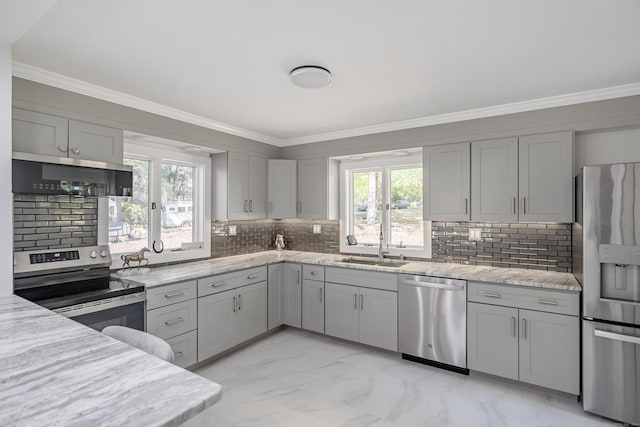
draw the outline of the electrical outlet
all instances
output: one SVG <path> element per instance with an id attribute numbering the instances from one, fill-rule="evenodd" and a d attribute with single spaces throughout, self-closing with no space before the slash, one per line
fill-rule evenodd
<path id="1" fill-rule="evenodd" d="M 313 234 L 321 234 L 321 225 L 319 224 L 313 224 Z"/>
<path id="2" fill-rule="evenodd" d="M 228 228 L 228 235 L 231 236 L 237 236 L 237 226 L 234 225 L 230 225 Z"/>
<path id="3" fill-rule="evenodd" d="M 469 241 L 481 241 L 481 233 L 482 229 L 480 228 L 469 228 Z"/>

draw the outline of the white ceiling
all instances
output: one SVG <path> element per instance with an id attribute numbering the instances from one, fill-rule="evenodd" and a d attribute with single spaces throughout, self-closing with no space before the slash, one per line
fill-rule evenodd
<path id="1" fill-rule="evenodd" d="M 54 81 L 67 79 L 68 87 L 87 85 L 84 91 L 99 93 L 102 88 L 128 95 L 131 104 L 148 102 L 149 109 L 183 117 L 189 121 L 282 146 L 389 129 L 381 124 L 410 120 L 397 126 L 411 127 L 461 117 L 449 114 L 474 110 L 486 115 L 574 102 L 640 93 L 640 0 L 538 0 L 534 1 L 488 0 L 435 1 L 431 0 L 374 1 L 370 0 L 61 0 L 42 20 L 13 45 L 13 56 L 18 74 L 47 75 Z M 332 71 L 334 78 L 328 87 L 312 90 L 292 86 L 287 73 L 299 65 L 319 65 Z M 547 102 L 523 102 L 552 97 Z"/>

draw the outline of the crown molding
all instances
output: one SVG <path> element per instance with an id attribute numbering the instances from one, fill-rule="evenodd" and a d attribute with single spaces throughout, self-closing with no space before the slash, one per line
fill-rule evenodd
<path id="1" fill-rule="evenodd" d="M 506 104 L 418 118 L 338 131 L 280 140 L 279 145 L 283 147 L 374 134 L 415 128 L 463 121 L 551 108 L 631 96 L 640 95 L 640 82 L 629 84 L 585 91 Z"/>
<path id="2" fill-rule="evenodd" d="M 13 61 L 13 75 L 22 78 L 106 101 L 111 102 L 229 134 L 265 143 L 279 147 L 283 147 L 402 130 L 517 113 L 624 97 L 640 95 L 640 82 L 524 101 L 431 116 L 318 134 L 284 139 L 280 139 L 231 125 L 126 94 L 26 64 Z"/>
<path id="3" fill-rule="evenodd" d="M 16 61 L 13 61 L 13 69 L 12 74 L 17 77 L 44 84 L 106 101 L 115 103 L 147 112 L 200 126 L 221 132 L 273 145 L 280 146 L 280 140 L 269 136 L 214 120 L 123 93 L 90 83 Z"/>

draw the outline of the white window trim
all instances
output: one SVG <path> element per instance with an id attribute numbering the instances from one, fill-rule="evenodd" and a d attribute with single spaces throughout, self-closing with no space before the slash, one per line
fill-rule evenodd
<path id="1" fill-rule="evenodd" d="M 175 251 L 165 250 L 159 254 L 155 253 L 150 245 L 151 252 L 144 255 L 149 259 L 149 264 L 155 264 L 205 258 L 209 258 L 211 254 L 211 194 L 210 190 L 211 176 L 211 158 L 207 155 L 198 155 L 154 148 L 147 145 L 125 143 L 124 148 L 125 157 L 152 161 L 151 168 L 160 168 L 162 162 L 168 162 L 190 166 L 196 166 L 194 172 L 194 186 L 197 190 L 193 195 L 193 213 L 202 217 L 202 221 L 193 220 L 193 227 L 202 227 L 202 230 L 195 229 L 196 233 L 202 232 L 203 240 L 203 248 Z M 161 225 L 161 211 L 157 208 L 157 214 L 149 217 L 149 231 L 154 235 L 160 235 Z M 149 203 L 154 201 L 160 205 L 161 197 L 161 190 L 155 182 L 149 181 Z M 121 253 L 113 253 L 111 269 L 122 268 Z M 99 217 L 108 218 L 108 203 L 99 203 Z M 105 225 L 100 228 L 106 237 L 99 238 L 100 244 L 108 244 L 108 219 Z"/>
<path id="2" fill-rule="evenodd" d="M 347 245 L 346 237 L 349 232 L 352 215 L 351 190 L 352 192 L 351 171 L 365 170 L 373 168 L 390 168 L 415 165 L 423 165 L 422 152 L 413 155 L 398 157 L 381 157 L 363 160 L 344 160 L 340 162 L 340 252 L 345 253 L 378 255 L 379 245 L 365 246 L 360 243 L 356 245 Z M 425 258 L 432 258 L 431 221 L 423 220 L 423 234 L 424 248 L 400 248 L 383 245 L 383 251 L 387 252 L 386 255 L 395 256 L 405 255 L 410 257 Z M 385 208 L 382 213 L 384 220 L 388 221 L 389 213 Z M 389 189 L 383 189 L 383 195 L 384 201 L 388 198 L 386 193 Z"/>

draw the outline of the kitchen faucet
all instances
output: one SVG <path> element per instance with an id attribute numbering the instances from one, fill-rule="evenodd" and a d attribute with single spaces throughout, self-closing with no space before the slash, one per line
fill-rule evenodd
<path id="1" fill-rule="evenodd" d="M 384 254 L 388 252 L 383 252 L 383 242 L 384 238 L 383 233 L 383 225 L 381 222 L 380 227 L 379 242 L 380 240 L 379 247 L 378 258 L 381 259 L 383 259 L 384 258 Z"/>

